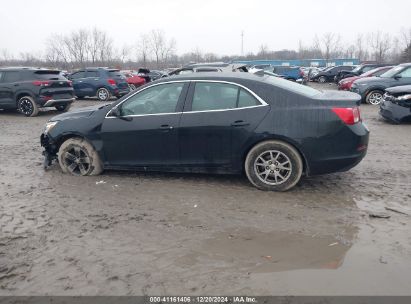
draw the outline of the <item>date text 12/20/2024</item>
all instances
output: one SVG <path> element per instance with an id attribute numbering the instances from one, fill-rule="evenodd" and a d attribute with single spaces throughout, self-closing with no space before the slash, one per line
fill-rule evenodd
<path id="1" fill-rule="evenodd" d="M 225 296 L 194 296 L 196 297 L 184 296 L 180 297 L 176 296 L 166 296 L 156 297 L 154 296 L 149 298 L 149 303 L 257 303 L 256 297 L 240 296 L 233 296 L 229 297 Z"/>

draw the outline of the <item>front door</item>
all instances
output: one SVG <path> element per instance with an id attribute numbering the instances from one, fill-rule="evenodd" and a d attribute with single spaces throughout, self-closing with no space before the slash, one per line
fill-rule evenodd
<path id="1" fill-rule="evenodd" d="M 189 97 L 181 119 L 179 132 L 180 152 L 181 164 L 186 166 L 213 167 L 230 167 L 241 150 L 269 109 L 268 105 L 260 101 L 250 92 L 244 88 L 231 83 L 202 81 L 193 83 L 190 89 Z"/>
<path id="2" fill-rule="evenodd" d="M 122 166 L 120 167 L 168 166 L 177 165 L 179 160 L 178 145 L 178 128 L 185 97 L 188 87 L 188 83 L 180 82 L 171 82 L 152 86 L 142 90 L 133 95 L 118 105 L 118 112 L 121 117 L 106 117 L 103 123 L 102 130 L 103 147 L 104 151 L 106 164 L 111 167 Z"/>

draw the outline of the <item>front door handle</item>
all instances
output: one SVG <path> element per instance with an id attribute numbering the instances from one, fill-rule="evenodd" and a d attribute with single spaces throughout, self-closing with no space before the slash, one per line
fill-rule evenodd
<path id="1" fill-rule="evenodd" d="M 161 125 L 160 130 L 166 131 L 170 131 L 174 128 L 172 126 L 168 125 Z"/>
<path id="2" fill-rule="evenodd" d="M 248 126 L 249 124 L 249 123 L 242 120 L 238 120 L 236 121 L 230 125 L 236 127 L 244 126 Z"/>

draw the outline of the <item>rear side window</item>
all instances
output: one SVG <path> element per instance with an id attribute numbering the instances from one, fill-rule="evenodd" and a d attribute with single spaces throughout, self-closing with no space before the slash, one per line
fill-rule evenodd
<path id="1" fill-rule="evenodd" d="M 192 111 L 201 111 L 220 110 L 254 106 L 259 104 L 255 97 L 245 90 L 235 85 L 222 83 L 217 83 L 198 82 L 195 86 L 192 104 Z"/>
<path id="2" fill-rule="evenodd" d="M 123 76 L 122 73 L 119 71 L 109 71 L 109 77 L 112 78 L 124 78 L 124 74 Z"/>
<path id="3" fill-rule="evenodd" d="M 3 74 L 2 82 L 5 83 L 10 83 L 15 82 L 20 80 L 20 75 L 19 71 L 4 71 Z"/>
<path id="4" fill-rule="evenodd" d="M 99 77 L 99 75 L 97 71 L 87 71 L 86 77 Z"/>

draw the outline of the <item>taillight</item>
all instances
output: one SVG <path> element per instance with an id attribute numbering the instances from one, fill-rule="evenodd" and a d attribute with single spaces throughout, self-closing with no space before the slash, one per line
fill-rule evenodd
<path id="1" fill-rule="evenodd" d="M 358 107 L 353 107 L 355 108 L 332 108 L 332 110 L 345 124 L 352 125 L 359 122 L 361 120 L 360 111 Z"/>
<path id="2" fill-rule="evenodd" d="M 38 86 L 45 87 L 50 86 L 51 82 L 49 81 L 33 81 L 32 83 L 33 85 Z"/>
<path id="3" fill-rule="evenodd" d="M 116 81 L 113 79 L 108 79 L 107 82 L 111 85 L 116 85 Z"/>

